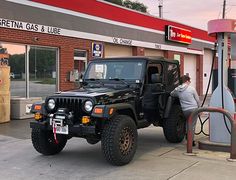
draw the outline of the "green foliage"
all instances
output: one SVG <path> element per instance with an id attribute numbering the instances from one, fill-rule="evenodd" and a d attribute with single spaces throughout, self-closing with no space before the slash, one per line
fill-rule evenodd
<path id="1" fill-rule="evenodd" d="M 125 0 L 105 0 L 105 1 L 119 5 L 135 10 L 142 12 L 145 12 L 146 14 L 147 10 L 147 6 L 144 5 L 144 4 L 137 1 Z"/>
<path id="2" fill-rule="evenodd" d="M 119 5 L 123 5 L 123 0 L 103 0 L 105 1 L 113 3 Z"/>
<path id="3" fill-rule="evenodd" d="M 29 54 L 29 73 L 30 79 L 51 78 L 52 76 L 52 72 L 57 70 L 56 69 L 56 53 L 54 50 L 50 50 L 41 48 L 42 49 L 36 48 L 31 48 Z M 22 78 L 22 73 L 25 73 L 25 54 L 13 54 L 15 55 L 10 55 L 9 61 L 9 65 L 11 68 L 11 72 L 18 75 L 19 77 L 17 78 Z M 35 69 L 36 71 L 36 78 L 35 75 Z"/>
<path id="4" fill-rule="evenodd" d="M 129 0 L 125 0 L 123 3 L 123 7 L 124 6 L 128 8 L 136 10 L 141 12 L 145 12 L 146 14 L 147 10 L 147 6 L 144 5 L 144 4 L 137 1 L 134 2 Z"/>
<path id="5" fill-rule="evenodd" d="M 37 79 L 37 82 L 35 83 L 42 84 L 56 84 L 56 79 L 54 78 L 55 79 L 51 78 L 44 78 L 40 79 Z"/>
<path id="6" fill-rule="evenodd" d="M 16 55 L 11 55 L 9 59 L 9 65 L 11 68 L 11 72 L 14 72 L 16 74 L 20 74 L 21 77 L 21 73 L 24 73 L 25 71 L 25 54 L 14 54 Z"/>
<path id="7" fill-rule="evenodd" d="M 35 73 L 35 66 L 36 64 L 37 75 L 39 75 L 41 77 L 45 75 L 45 73 L 48 73 L 52 71 L 56 71 L 55 61 L 56 57 L 56 55 L 55 51 L 53 51 L 42 49 L 37 49 L 31 48 L 29 54 L 30 63 L 29 64 L 29 70 L 30 74 L 33 73 L 31 74 Z"/>

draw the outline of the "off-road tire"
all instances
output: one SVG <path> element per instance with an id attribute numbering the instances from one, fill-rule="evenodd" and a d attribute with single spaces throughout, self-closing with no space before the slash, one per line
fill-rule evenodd
<path id="1" fill-rule="evenodd" d="M 182 111 L 181 105 L 175 104 L 171 107 L 170 113 L 168 118 L 164 119 L 163 125 L 163 129 L 165 137 L 169 142 L 173 143 L 177 143 L 181 142 L 184 138 L 186 133 L 186 120 Z"/>
<path id="2" fill-rule="evenodd" d="M 132 160 L 136 151 L 137 145 L 137 140 L 138 136 L 136 124 L 132 118 L 126 115 L 116 115 L 115 117 L 106 123 L 102 133 L 101 141 L 102 149 L 104 155 L 106 160 L 113 165 L 120 166 L 127 164 Z"/>
<path id="3" fill-rule="evenodd" d="M 86 138 L 86 140 L 89 144 L 93 145 L 98 143 L 100 140 L 101 139 L 91 138 Z"/>
<path id="4" fill-rule="evenodd" d="M 67 138 L 65 135 L 57 134 L 58 145 L 55 141 L 52 131 L 37 129 L 39 128 L 32 128 L 31 137 L 32 143 L 34 148 L 40 153 L 44 155 L 53 155 L 57 154 L 62 151 L 65 146 L 67 142 Z"/>

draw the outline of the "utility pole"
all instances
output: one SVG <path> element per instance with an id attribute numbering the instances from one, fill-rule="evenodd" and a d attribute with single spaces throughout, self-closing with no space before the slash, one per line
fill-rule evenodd
<path id="1" fill-rule="evenodd" d="M 159 7 L 159 18 L 163 18 L 163 0 L 158 0 L 159 2 L 158 9 Z"/>
<path id="2" fill-rule="evenodd" d="M 222 18 L 225 19 L 225 12 L 226 4 L 226 0 L 224 0 L 223 5 L 223 9 Z"/>

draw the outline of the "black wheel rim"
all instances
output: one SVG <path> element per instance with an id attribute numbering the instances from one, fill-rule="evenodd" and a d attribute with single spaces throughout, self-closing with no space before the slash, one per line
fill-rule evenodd
<path id="1" fill-rule="evenodd" d="M 132 149 L 134 142 L 134 135 L 133 131 L 128 127 L 124 127 L 126 128 L 123 128 L 120 134 L 119 143 L 119 148 L 122 155 L 126 155 L 129 154 Z"/>

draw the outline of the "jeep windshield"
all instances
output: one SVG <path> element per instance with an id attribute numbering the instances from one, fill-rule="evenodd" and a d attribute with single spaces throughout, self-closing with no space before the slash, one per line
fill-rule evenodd
<path id="1" fill-rule="evenodd" d="M 84 80 L 90 80 L 94 81 L 98 80 L 105 81 L 107 80 L 112 81 L 110 80 L 125 82 L 123 81 L 128 81 L 133 82 L 131 81 L 137 82 L 141 82 L 141 79 L 143 79 L 143 74 L 145 66 L 145 61 L 143 60 L 127 60 L 123 59 L 125 60 L 102 60 L 91 62 L 88 67 L 84 77 Z"/>

